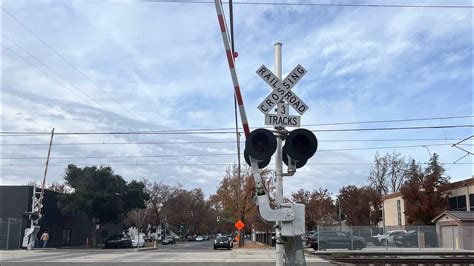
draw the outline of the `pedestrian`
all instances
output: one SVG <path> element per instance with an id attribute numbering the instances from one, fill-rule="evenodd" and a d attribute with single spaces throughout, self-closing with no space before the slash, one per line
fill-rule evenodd
<path id="1" fill-rule="evenodd" d="M 47 230 L 45 230 L 41 236 L 40 240 L 42 241 L 42 248 L 46 248 L 48 240 L 49 240 L 49 235 Z"/>

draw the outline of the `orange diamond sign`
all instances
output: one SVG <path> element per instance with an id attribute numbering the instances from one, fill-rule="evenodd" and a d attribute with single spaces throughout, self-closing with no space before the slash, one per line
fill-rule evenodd
<path id="1" fill-rule="evenodd" d="M 245 225 L 241 220 L 239 220 L 234 224 L 236 229 L 240 231 L 242 229 L 246 226 Z"/>

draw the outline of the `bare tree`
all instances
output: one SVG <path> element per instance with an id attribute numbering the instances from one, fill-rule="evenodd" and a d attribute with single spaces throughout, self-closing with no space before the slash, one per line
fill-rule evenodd
<path id="1" fill-rule="evenodd" d="M 133 209 L 127 213 L 125 218 L 123 222 L 124 222 L 124 224 L 130 227 L 136 227 L 140 233 L 144 231 L 142 230 L 146 227 L 147 223 L 147 217 L 150 213 L 148 209 Z"/>
<path id="2" fill-rule="evenodd" d="M 398 153 L 393 152 L 392 155 L 388 153 L 382 156 L 377 152 L 374 158 L 374 164 L 370 172 L 368 177 L 369 185 L 376 190 L 382 195 L 386 195 L 391 193 L 400 191 L 400 189 L 406 178 L 407 163 L 404 158 Z"/>
<path id="3" fill-rule="evenodd" d="M 157 226 L 160 224 L 160 220 L 162 219 L 161 214 L 162 208 L 166 202 L 172 198 L 176 193 L 177 191 L 181 190 L 182 186 L 180 183 L 174 186 L 168 185 L 163 182 L 164 181 L 158 182 L 154 182 L 152 183 L 146 180 L 143 180 L 146 186 L 146 190 L 150 197 L 146 203 L 146 207 L 148 214 L 146 218 L 147 223 Z"/>
<path id="4" fill-rule="evenodd" d="M 214 209 L 222 216 L 229 220 L 236 221 L 239 217 L 239 213 L 242 221 L 249 226 L 245 228 L 249 229 L 250 225 L 266 227 L 260 220 L 257 208 L 253 200 L 255 193 L 255 183 L 250 167 L 243 167 L 241 170 L 241 190 L 239 194 L 238 166 L 234 165 L 231 167 L 227 168 L 223 178 L 220 183 L 218 188 L 215 194 L 211 196 L 210 200 Z M 273 179 L 271 177 L 271 172 L 267 170 L 261 170 L 260 175 L 261 173 L 264 185 L 270 195 L 274 189 Z"/>
<path id="5" fill-rule="evenodd" d="M 408 168 L 408 163 L 406 162 L 404 157 L 403 157 L 398 153 L 393 152 L 392 155 L 389 155 L 389 192 L 396 192 L 400 191 L 401 187 L 405 181 L 406 179 L 406 172 Z"/>
<path id="6" fill-rule="evenodd" d="M 67 193 L 72 192 L 72 188 L 67 185 L 68 184 L 56 182 L 53 182 L 47 186 L 47 189 L 53 191 L 61 193 Z"/>

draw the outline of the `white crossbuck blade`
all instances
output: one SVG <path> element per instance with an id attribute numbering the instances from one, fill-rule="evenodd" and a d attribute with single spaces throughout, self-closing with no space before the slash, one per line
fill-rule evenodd
<path id="1" fill-rule="evenodd" d="M 263 64 L 256 72 L 265 82 L 273 88 L 273 90 L 266 98 L 261 104 L 259 104 L 258 108 L 262 113 L 266 114 L 271 111 L 274 106 L 283 100 L 286 100 L 293 108 L 296 111 L 300 114 L 302 114 L 308 110 L 309 108 L 297 95 L 290 91 L 291 89 L 308 71 L 298 64 L 282 82 L 276 75 L 275 75 Z"/>

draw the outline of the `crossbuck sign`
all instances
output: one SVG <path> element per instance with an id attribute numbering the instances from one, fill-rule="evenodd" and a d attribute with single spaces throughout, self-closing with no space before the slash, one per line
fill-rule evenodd
<path id="1" fill-rule="evenodd" d="M 310 108 L 295 94 L 291 91 L 292 87 L 308 72 L 301 65 L 297 65 L 283 81 L 282 81 L 263 64 L 256 72 L 266 83 L 272 87 L 272 91 L 258 107 L 261 112 L 265 114 L 265 125 L 281 126 L 300 127 L 300 116 L 289 115 L 289 106 L 291 105 L 292 108 L 301 115 Z M 278 104 L 277 110 L 277 114 L 269 114 L 273 107 Z"/>

